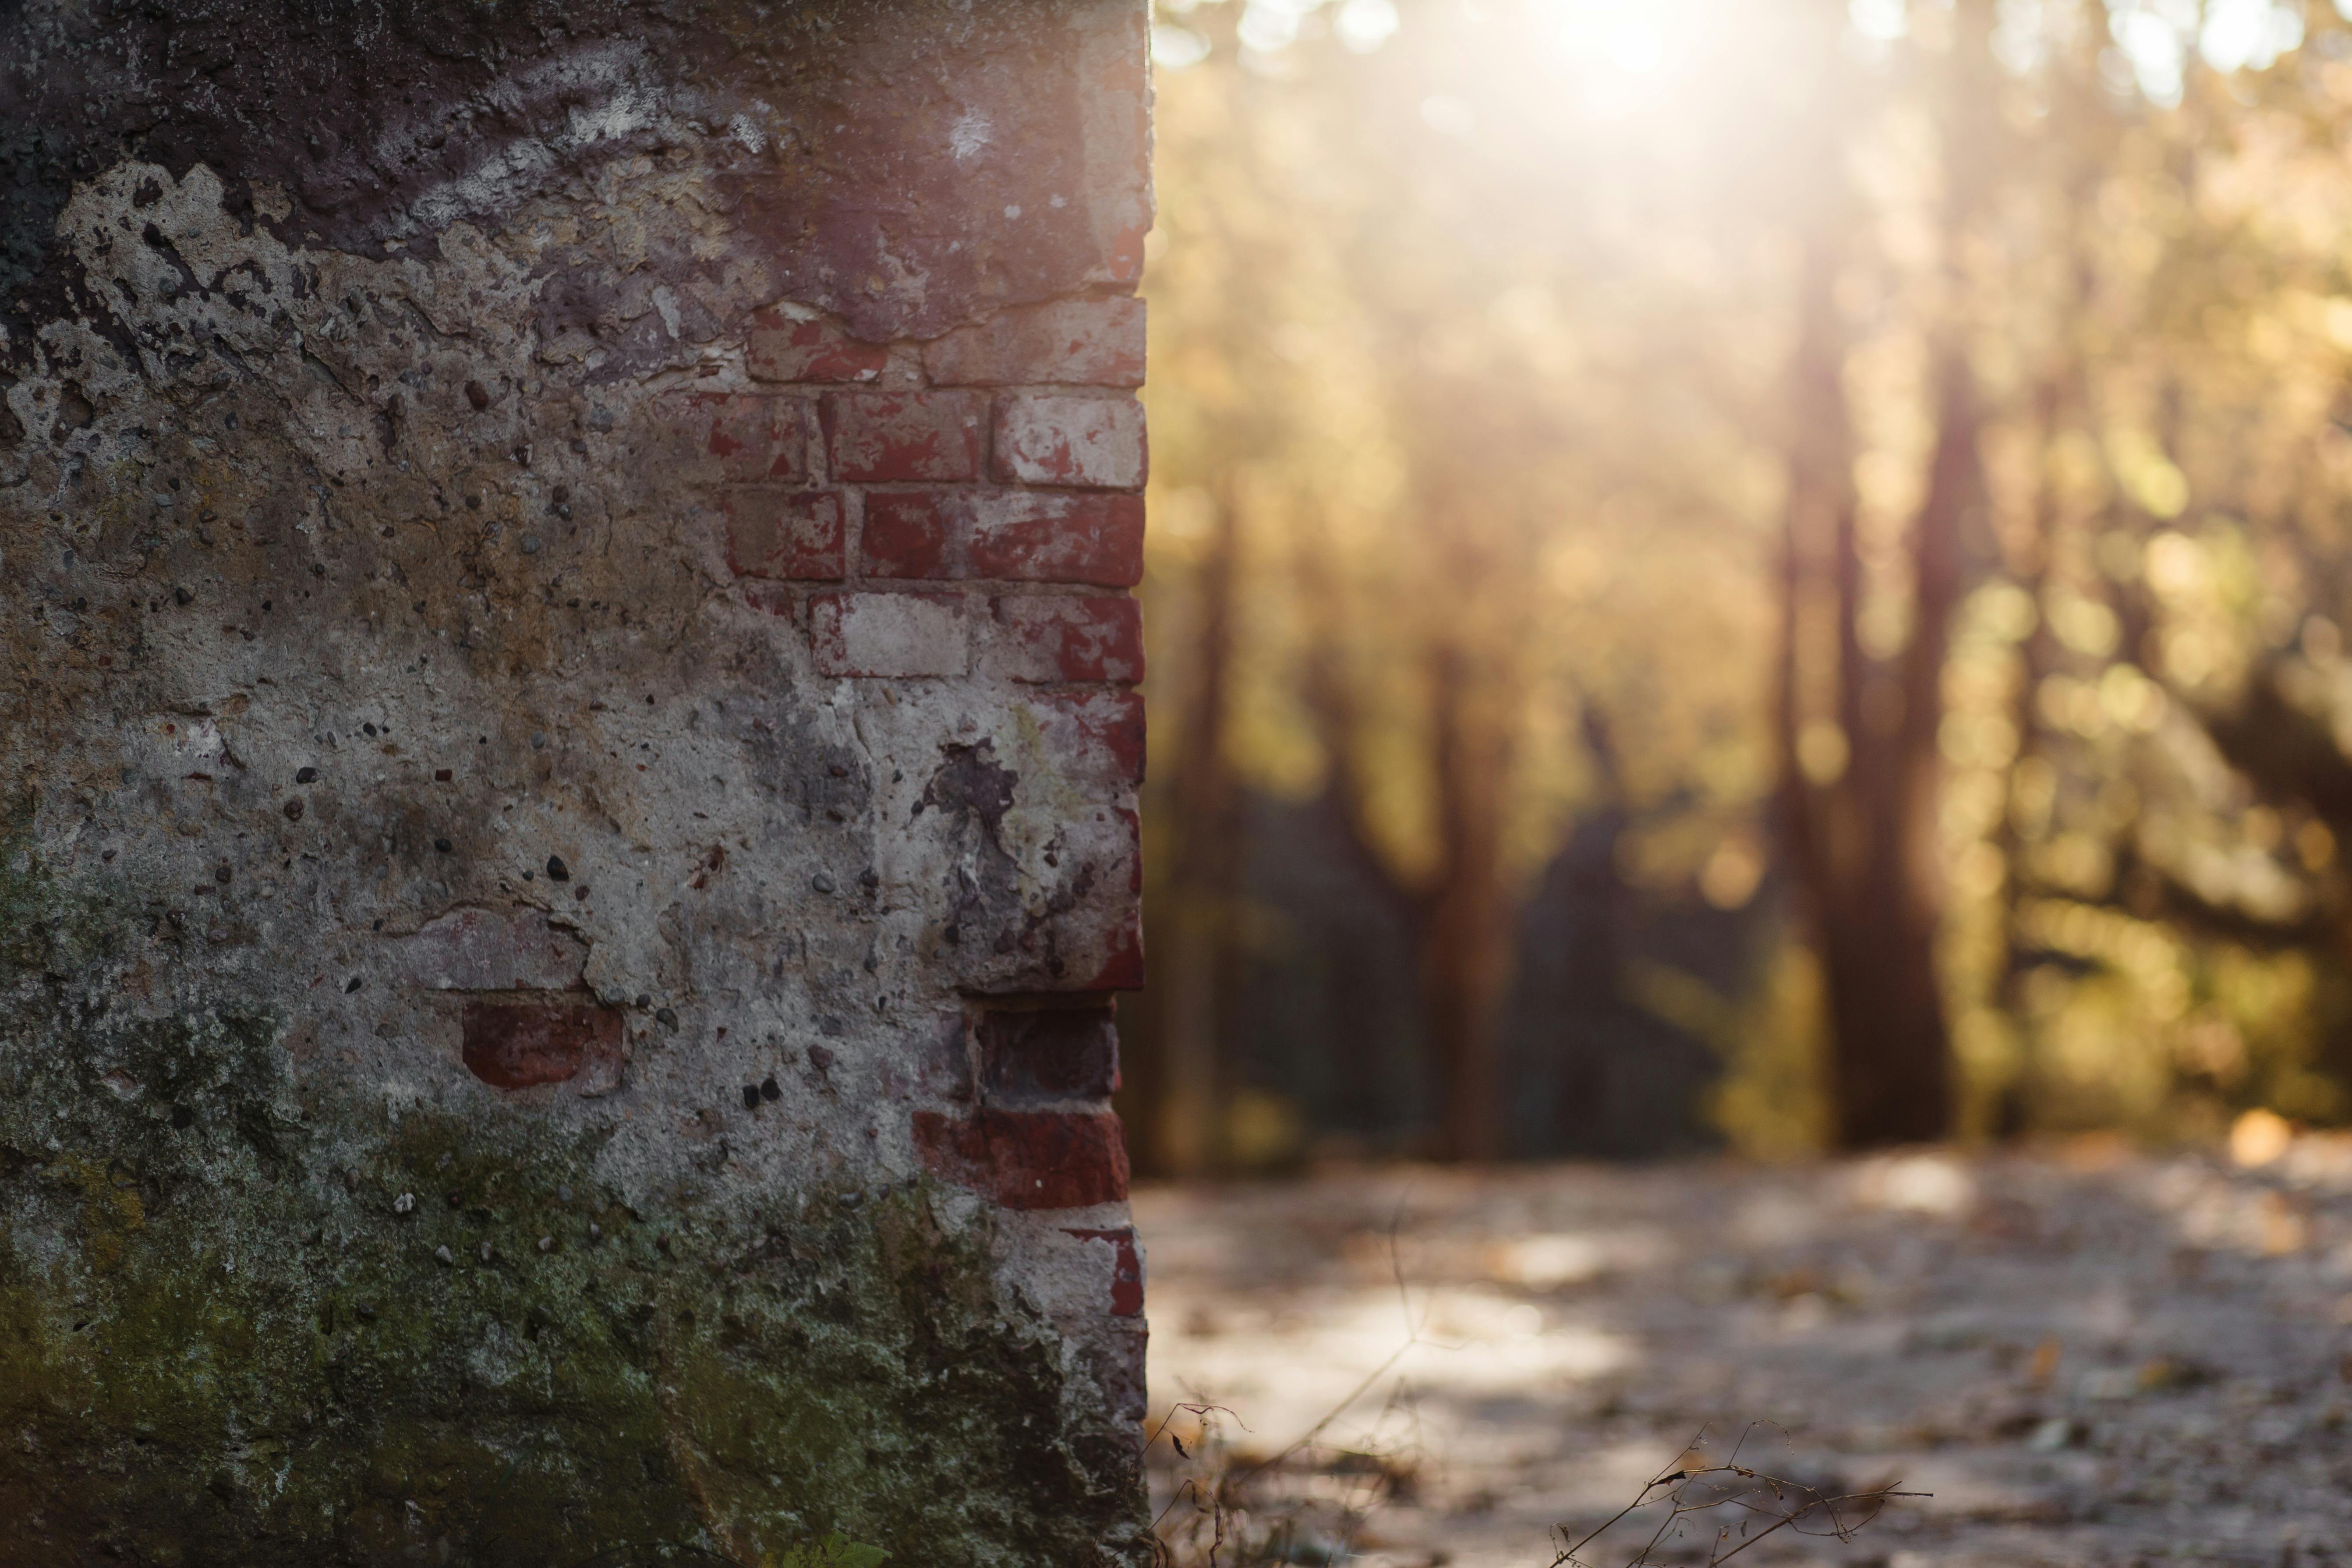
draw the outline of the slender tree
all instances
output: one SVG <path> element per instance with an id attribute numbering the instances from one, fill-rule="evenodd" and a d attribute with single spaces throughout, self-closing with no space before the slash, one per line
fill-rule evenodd
<path id="1" fill-rule="evenodd" d="M 1935 317 L 1928 329 L 1927 388 L 1934 431 L 1924 490 L 1905 541 L 1910 584 L 1908 637 L 1892 659 L 1872 658 L 1861 636 L 1864 589 L 1837 274 L 1857 248 L 1851 203 L 1834 188 L 1822 195 L 1801 245 L 1782 585 L 1781 681 L 1777 714 L 1783 843 L 1804 891 L 1822 965 L 1834 1140 L 1846 1148 L 1935 1139 L 1948 1131 L 1953 1108 L 1949 1037 L 1936 962 L 1942 890 L 1936 837 L 1944 672 L 1955 611 L 1965 585 L 1966 531 L 1981 513 L 1983 414 L 1969 348 L 1968 247 L 1983 202 L 1993 134 L 1990 0 L 1959 0 L 1940 74 L 1941 275 Z M 1808 715 L 1800 644 L 1808 608 L 1824 598 L 1833 626 L 1832 718 Z M 1834 167 L 1835 132 L 1823 148 Z M 1828 577 L 1826 595 L 1809 577 Z"/>

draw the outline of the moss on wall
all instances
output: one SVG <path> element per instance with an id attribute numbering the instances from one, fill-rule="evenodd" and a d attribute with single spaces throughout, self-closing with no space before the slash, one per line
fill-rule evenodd
<path id="1" fill-rule="evenodd" d="M 947 1224 L 927 1186 L 832 1187 L 762 1203 L 714 1204 L 690 1185 L 626 1202 L 598 1172 L 593 1134 L 568 1141 L 530 1117 L 464 1118 L 386 1097 L 358 1105 L 303 1092 L 268 1016 L 229 1005 L 185 1005 L 158 1016 L 115 1004 L 107 958 L 128 912 L 79 899 L 45 878 L 20 805 L 0 852 L 0 1512 L 15 1521 L 0 1559 L 11 1563 L 575 1563 L 621 1542 L 690 1542 L 751 1563 L 835 1530 L 915 1563 L 1089 1562 L 1134 1480 L 1114 1458 L 1075 1451 L 1059 1428 L 1061 1363 L 1044 1325 L 1005 1307 L 991 1279 L 987 1226 Z"/>

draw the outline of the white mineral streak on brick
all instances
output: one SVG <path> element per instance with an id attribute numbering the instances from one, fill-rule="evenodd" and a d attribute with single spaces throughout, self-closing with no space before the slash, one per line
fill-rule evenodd
<path id="1" fill-rule="evenodd" d="M 1017 395 L 997 404 L 997 477 L 1026 484 L 1073 484 L 1088 489 L 1133 489 L 1142 483 L 1147 462 L 1143 448 L 1143 405 L 1129 397 L 1055 397 L 1052 395 Z"/>
<path id="2" fill-rule="evenodd" d="M 812 602 L 812 634 L 815 661 L 820 674 L 837 677 L 913 678 L 961 676 L 971 665 L 963 601 L 953 595 L 901 594 L 824 595 Z"/>
<path id="3" fill-rule="evenodd" d="M 977 110 L 968 110 L 958 119 L 950 128 L 949 137 L 951 152 L 958 161 L 967 160 L 976 155 L 987 146 L 992 139 L 992 128 L 988 116 Z"/>
<path id="4" fill-rule="evenodd" d="M 1129 398 L 1110 399 L 1046 395 L 1023 395 L 1005 397 L 999 405 L 996 433 L 996 462 L 1000 478 L 1021 482 L 1092 488 L 1131 489 L 1144 484 L 1147 468 L 1144 413 L 1139 404 Z"/>

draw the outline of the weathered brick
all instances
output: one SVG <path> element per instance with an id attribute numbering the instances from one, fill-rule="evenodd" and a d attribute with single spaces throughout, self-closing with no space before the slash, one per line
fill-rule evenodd
<path id="1" fill-rule="evenodd" d="M 1012 395 L 1000 400 L 995 416 L 995 467 L 997 477 L 1007 481 L 1085 488 L 1134 489 L 1145 483 L 1148 463 L 1144 412 L 1134 399 L 1050 395 Z"/>
<path id="2" fill-rule="evenodd" d="M 970 480 L 979 476 L 984 398 L 971 393 L 835 393 L 824 397 L 822 417 L 834 479 L 845 482 L 870 483 Z"/>
<path id="3" fill-rule="evenodd" d="M 1142 1312 L 1145 1296 L 1142 1266 L 1136 1232 L 1132 1226 L 1100 1229 L 1067 1229 L 1064 1233 L 1078 1239 L 1107 1244 L 1113 1251 L 1111 1284 L 1107 1305 L 1110 1315 L 1118 1317 L 1135 1317 Z"/>
<path id="4" fill-rule="evenodd" d="M 1106 960 L 1096 974 L 1079 989 L 1097 992 L 1140 991 L 1146 985 L 1147 973 L 1139 903 L 1115 931 L 1105 933 Z"/>
<path id="5" fill-rule="evenodd" d="M 730 566 L 737 575 L 782 580 L 839 580 L 845 570 L 844 506 L 839 492 L 732 488 L 720 496 L 720 505 L 727 521 Z"/>
<path id="6" fill-rule="evenodd" d="M 1144 508 L 1140 495 L 1089 496 L 1014 491 L 975 497 L 967 547 L 967 566 L 972 576 L 1127 587 L 1141 581 Z"/>
<path id="7" fill-rule="evenodd" d="M 835 325 L 819 319 L 793 320 L 776 310 L 757 313 L 747 340 L 747 371 L 752 378 L 766 381 L 810 383 L 868 383 L 877 378 L 888 362 L 887 347 L 854 339 Z"/>
<path id="8" fill-rule="evenodd" d="M 1058 775 L 1070 783 L 1097 789 L 1116 785 L 1142 784 L 1146 770 L 1146 717 L 1142 695 L 1132 691 L 1059 691 L 1035 694 L 1024 700 L 1022 706 L 1041 730 Z"/>
<path id="9" fill-rule="evenodd" d="M 1134 387 L 1143 384 L 1145 365 L 1145 305 L 1139 298 L 1065 300 L 1003 311 L 987 321 L 961 328 L 926 345 L 923 357 L 927 376 L 938 385 L 1053 383 Z"/>
<path id="10" fill-rule="evenodd" d="M 803 479 L 808 472 L 808 406 L 803 400 L 735 394 L 695 394 L 678 397 L 672 405 L 697 457 L 714 465 L 718 478 L 744 481 L 788 481 Z"/>
<path id="11" fill-rule="evenodd" d="M 561 990 L 580 983 L 587 950 L 574 934 L 552 928 L 544 914 L 533 910 L 502 910 L 467 907 L 438 918 L 396 942 L 397 966 L 410 983 L 435 989 L 472 991 Z"/>
<path id="12" fill-rule="evenodd" d="M 1139 605 L 1130 598 L 1104 596 L 1076 597 L 1029 595 L 997 600 L 997 616 L 1006 633 L 999 660 L 1004 672 L 1016 680 L 1036 683 L 1099 681 L 1127 684 L 1139 682 L 1145 676 Z"/>
<path id="13" fill-rule="evenodd" d="M 972 1025 L 983 1097 L 989 1104 L 1014 1107 L 1060 1100 L 1108 1098 L 1120 1086 L 1116 1019 L 1108 1006 L 1079 1008 L 995 1009 L 981 1013 Z"/>
<path id="14" fill-rule="evenodd" d="M 953 595 L 910 594 L 833 594 L 817 596 L 811 604 L 812 643 L 817 671 L 828 677 L 923 678 L 963 675 L 971 667 L 963 601 Z"/>
<path id="15" fill-rule="evenodd" d="M 955 492 L 922 491 L 879 491 L 867 494 L 860 543 L 860 568 L 865 574 L 892 578 L 937 579 L 957 577 L 961 498 Z"/>
<path id="16" fill-rule="evenodd" d="M 551 1005 L 469 1000 L 462 1014 L 462 1054 L 465 1066 L 477 1078 L 499 1089 L 516 1089 L 570 1080 L 594 1067 L 616 1060 L 622 1053 L 623 1024 L 618 1011 L 591 1004 Z"/>
<path id="17" fill-rule="evenodd" d="M 862 570 L 873 575 L 910 578 L 974 577 L 1129 586 L 1141 580 L 1144 508 L 1140 496 L 1073 494 L 1034 491 L 924 490 L 876 492 L 868 496 L 861 552 Z"/>
<path id="18" fill-rule="evenodd" d="M 927 1169 L 947 1181 L 987 1195 L 1003 1207 L 1019 1210 L 1071 1208 L 1124 1200 L 1128 1191 L 1129 1163 L 1119 1121 L 1113 1113 L 1027 1112 L 984 1109 L 961 1118 L 930 1111 L 915 1111 L 911 1123 L 918 1151 Z"/>
<path id="19" fill-rule="evenodd" d="M 1100 992 L 1142 990 L 1146 979 L 1141 898 L 1143 887 L 1140 818 L 1136 811 L 1120 806 L 1112 813 L 1123 829 L 1131 851 L 1125 859 L 1129 869 L 1128 895 L 1120 906 L 1118 924 L 1104 934 L 1105 962 L 1091 981 L 1080 989 Z"/>

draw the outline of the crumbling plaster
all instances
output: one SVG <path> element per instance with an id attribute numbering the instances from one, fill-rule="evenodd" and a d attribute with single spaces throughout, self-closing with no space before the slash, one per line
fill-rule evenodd
<path id="1" fill-rule="evenodd" d="M 1068 1058 L 1137 968 L 1133 796 L 1142 745 L 1112 567 L 1071 568 L 1070 519 L 1142 478 L 1123 377 L 1058 362 L 962 378 L 940 353 L 1055 300 L 1102 316 L 1133 286 L 1145 223 L 1143 7 L 1125 0 L 981 5 L 887 5 L 19 6 L 0 20 L 0 1562 L 574 1562 L 624 1540 L 686 1540 L 750 1563 L 836 1528 L 922 1563 L 1081 1563 L 1139 1556 L 1139 1276 L 1104 1079 L 1018 1067 Z M 1028 552 L 903 567 L 877 563 L 876 496 L 1023 510 Z M 830 508 L 813 566 L 745 562 L 751 503 Z M 898 445 L 902 416 L 974 409 L 971 472 Z M 757 407 L 777 456 L 748 481 L 734 423 Z M 795 369 L 761 359 L 762 331 L 832 346 Z"/>

